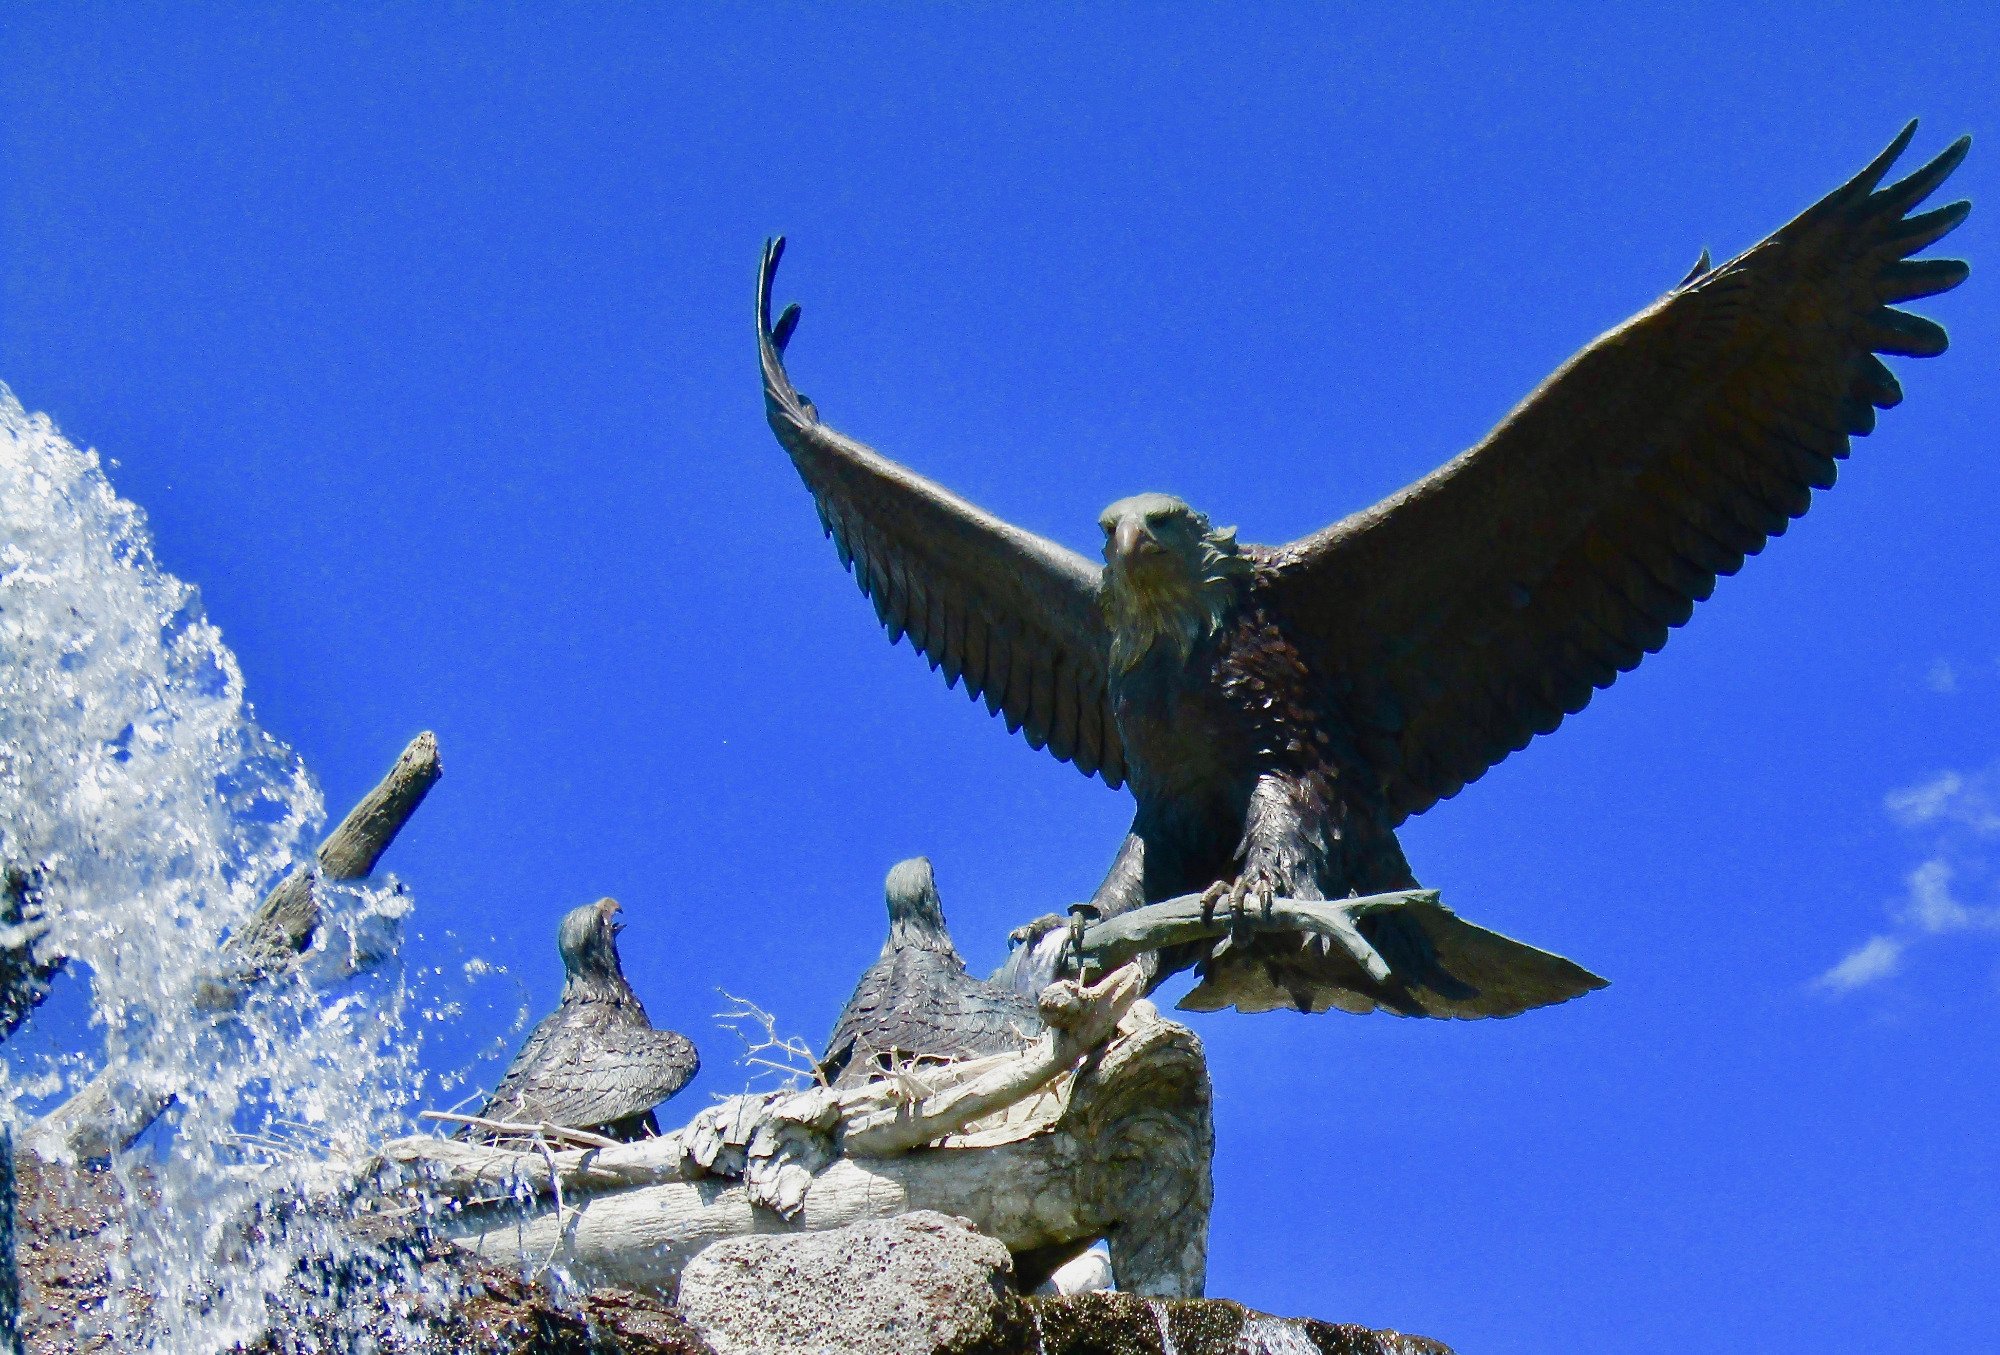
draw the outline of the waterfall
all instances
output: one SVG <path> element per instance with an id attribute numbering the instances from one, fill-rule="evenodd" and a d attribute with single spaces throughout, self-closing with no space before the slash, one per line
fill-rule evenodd
<path id="1" fill-rule="evenodd" d="M 1320 1347 L 1308 1337 L 1296 1321 L 1263 1316 L 1253 1316 L 1247 1320 L 1236 1338 L 1240 1355 L 1319 1355 Z"/>
<path id="2" fill-rule="evenodd" d="M 131 1205 L 112 1251 L 114 1296 L 103 1315 L 124 1348 L 205 1353 L 257 1337 L 272 1300 L 308 1253 L 342 1263 L 356 1246 L 324 1208 L 298 1208 L 327 1149 L 357 1151 L 398 1128 L 418 1080 L 412 1042 L 402 1038 L 405 985 L 395 963 L 354 979 L 335 966 L 312 967 L 226 1016 L 202 1012 L 193 999 L 222 942 L 285 871 L 309 859 L 323 816 L 320 794 L 299 756 L 255 722 L 238 665 L 193 587 L 160 568 L 140 509 L 116 495 L 95 452 L 80 451 L 0 384 L 0 865 L 27 872 L 51 928 L 37 945 L 70 958 L 63 985 L 87 984 L 92 1028 L 102 1033 L 102 1066 L 181 1089 L 164 1125 L 112 1160 Z M 395 939 L 410 899 L 390 880 L 323 888 L 322 903 L 343 928 Z M 11 1045 L 0 1075 L 0 1107 L 11 1121 L 34 1076 Z"/>

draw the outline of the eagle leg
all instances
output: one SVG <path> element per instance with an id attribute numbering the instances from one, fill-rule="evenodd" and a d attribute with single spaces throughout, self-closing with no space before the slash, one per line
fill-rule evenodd
<path id="1" fill-rule="evenodd" d="M 1203 924 L 1211 923 L 1218 905 L 1227 902 L 1231 931 L 1216 946 L 1211 955 L 1219 956 L 1227 952 L 1247 930 L 1245 925 L 1252 900 L 1256 902 L 1259 920 L 1267 924 L 1271 918 L 1274 898 L 1285 894 L 1284 884 L 1275 872 L 1261 864 L 1252 864 L 1239 871 L 1234 880 L 1218 880 L 1204 890 L 1201 899 Z"/>
<path id="2" fill-rule="evenodd" d="M 1066 939 L 1063 954 L 1063 963 L 1058 967 L 1082 976 L 1086 962 L 1083 946 L 1084 935 L 1090 923 L 1101 920 L 1103 911 L 1092 903 L 1077 903 L 1070 905 Z"/>
<path id="3" fill-rule="evenodd" d="M 1218 880 L 1202 893 L 1203 923 L 1211 921 L 1217 906 L 1227 901 L 1232 929 L 1212 954 L 1223 955 L 1244 937 L 1246 910 L 1255 899 L 1262 924 L 1270 923 L 1274 898 L 1322 898 L 1324 877 L 1328 874 L 1327 843 L 1330 836 L 1325 819 L 1324 795 L 1314 794 L 1298 775 L 1273 771 L 1260 776 L 1248 802 L 1243 836 L 1234 856 L 1241 864 L 1233 880 Z"/>

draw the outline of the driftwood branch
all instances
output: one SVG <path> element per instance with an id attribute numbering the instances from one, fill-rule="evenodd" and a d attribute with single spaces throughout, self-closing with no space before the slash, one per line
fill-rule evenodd
<path id="1" fill-rule="evenodd" d="M 413 1169 L 432 1192 L 466 1205 L 550 1194 L 550 1183 L 541 1154 L 527 1149 L 430 1136 L 411 1136 L 386 1144 L 379 1155 L 383 1165 Z M 603 1148 L 558 1150 L 554 1155 L 555 1177 L 569 1193 L 602 1193 L 640 1186 L 696 1179 L 704 1172 L 685 1155 L 683 1144 L 671 1135 Z"/>
<path id="2" fill-rule="evenodd" d="M 1219 938 L 1202 967 L 1202 982 L 1178 1004 L 1185 1010 L 1210 1011 L 1232 1006 L 1245 1013 L 1292 1007 L 1304 1011 L 1393 1012 L 1401 1015 L 1465 1019 L 1504 1017 L 1604 988 L 1606 980 L 1560 955 L 1532 946 L 1460 917 L 1434 890 L 1415 889 L 1340 900 L 1273 899 L 1268 913 L 1255 901 L 1238 916 L 1222 906 L 1204 912 L 1201 894 L 1187 894 L 1089 923 L 1071 940 L 1056 941 L 1080 951 L 1087 971 L 1109 969 L 1147 952 Z M 1240 945 L 1247 954 L 1243 962 L 1228 954 Z"/>
<path id="3" fill-rule="evenodd" d="M 462 1245 L 489 1257 L 535 1266 L 550 1258 L 583 1282 L 670 1293 L 686 1260 L 714 1240 L 754 1232 L 824 1229 L 920 1208 L 964 1216 L 1020 1254 L 1060 1259 L 1099 1238 L 1110 1238 L 1121 1286 L 1150 1294 L 1198 1295 L 1203 1285 L 1212 1146 L 1207 1075 L 1198 1040 L 1139 999 L 1141 976 L 1124 967 L 1092 987 L 1058 983 L 1042 999 L 1055 1028 L 1024 1052 L 925 1069 L 925 1093 L 910 1101 L 907 1082 L 884 1080 L 858 1087 L 742 1096 L 708 1108 L 668 1135 L 631 1144 L 547 1153 L 425 1137 L 398 1140 L 382 1149 L 381 1162 L 412 1170 L 430 1190 L 457 1203 L 441 1226 Z"/>
<path id="4" fill-rule="evenodd" d="M 1355 919 L 1372 913 L 1418 904 L 1438 904 L 1440 894 L 1433 890 L 1410 890 L 1333 901 L 1274 898 L 1268 911 L 1253 903 L 1238 917 L 1222 906 L 1204 909 L 1203 894 L 1193 893 L 1135 909 L 1087 926 L 1080 941 L 1083 953 L 1097 968 L 1111 969 L 1140 954 L 1191 941 L 1228 936 L 1238 928 L 1248 931 L 1290 931 L 1324 938 L 1342 947 L 1377 983 L 1389 979 L 1392 967 L 1356 928 Z"/>
<path id="5" fill-rule="evenodd" d="M 220 1014 L 240 1009 L 251 993 L 292 973 L 322 927 L 322 911 L 313 889 L 315 878 L 343 881 L 366 878 L 442 773 L 435 736 L 427 731 L 413 739 L 384 778 L 348 814 L 320 846 L 311 869 L 294 869 L 272 888 L 250 919 L 223 945 L 217 969 L 197 986 L 195 1000 L 199 1010 Z M 179 1089 L 157 1069 L 142 1062 L 123 1062 L 105 1067 L 75 1094 L 36 1123 L 24 1138 L 42 1157 L 103 1157 L 124 1147 L 143 1133 L 172 1102 Z"/>
<path id="6" fill-rule="evenodd" d="M 413 739 L 384 778 L 355 806 L 319 847 L 311 870 L 295 869 L 275 886 L 246 924 L 224 947 L 225 960 L 218 973 L 202 985 L 197 1001 L 204 1009 L 220 1011 L 238 1008 L 251 990 L 289 970 L 311 945 L 321 925 L 322 911 L 313 889 L 314 880 L 348 881 L 366 878 L 442 773 L 435 736 L 427 731 Z"/>

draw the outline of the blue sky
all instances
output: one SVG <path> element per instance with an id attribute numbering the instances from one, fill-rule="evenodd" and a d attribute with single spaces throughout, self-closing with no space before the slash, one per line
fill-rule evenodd
<path id="1" fill-rule="evenodd" d="M 781 292 L 806 304 L 791 368 L 831 421 L 1020 523 L 1088 551 L 1102 505 L 1141 488 L 1176 491 L 1259 542 L 1289 539 L 1392 491 L 1471 442 L 1572 351 L 1673 284 L 1703 247 L 1734 255 L 1841 181 L 1919 114 L 1918 157 L 1968 130 L 1983 139 L 1946 193 L 1982 203 L 1949 251 L 1976 265 L 1965 288 L 1919 307 L 1951 329 L 1952 353 L 1899 366 L 1908 394 L 1813 512 L 1592 708 L 1403 832 L 1416 872 L 1467 916 L 1580 959 L 1614 985 L 1567 1007 L 1476 1025 L 1288 1015 L 1195 1017 L 1216 1079 L 1218 1139 L 1210 1291 L 1271 1309 L 1427 1331 L 1468 1352 L 1979 1349 L 2000 1338 L 2000 1040 L 2000 698 L 1993 204 L 2000 204 L 2000 20 L 1976 6 L 1524 11 L 1120 8 L 1032 21 L 983 8 L 505 9 L 43 6 L 0 16 L 0 381 L 116 463 L 113 484 L 149 511 L 164 566 L 197 583 L 240 658 L 259 712 L 345 807 L 419 728 L 438 730 L 448 773 L 388 862 L 419 894 L 418 964 L 505 963 L 539 1010 L 556 992 L 555 919 L 605 892 L 627 904 L 626 966 L 655 1016 L 698 1040 L 709 1067 L 687 1098 L 739 1085 L 715 989 L 750 995 L 816 1042 L 882 937 L 881 875 L 901 855 L 931 855 L 960 945 L 977 969 L 998 963 L 1007 927 L 1091 890 L 1125 825 L 1130 802 L 1028 748 L 880 635 L 761 419 L 749 316 L 758 244 L 771 231 L 792 237 Z M 459 1064 L 479 1041 L 441 1034 L 433 1065 Z"/>

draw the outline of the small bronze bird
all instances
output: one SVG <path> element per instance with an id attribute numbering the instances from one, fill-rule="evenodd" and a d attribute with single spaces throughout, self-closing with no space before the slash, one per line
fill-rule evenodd
<path id="1" fill-rule="evenodd" d="M 884 884 L 891 927 L 879 959 L 864 974 L 836 1022 L 821 1062 L 822 1072 L 834 1086 L 856 1086 L 896 1066 L 1009 1053 L 1025 1046 L 1043 1030 L 1032 998 L 970 975 L 949 936 L 930 861 L 919 856 L 893 866 Z"/>
<path id="2" fill-rule="evenodd" d="M 690 1041 L 676 1032 L 655 1029 L 623 974 L 616 943 L 618 903 L 610 897 L 570 911 L 559 926 L 558 944 L 567 975 L 560 1005 L 536 1026 L 479 1116 L 483 1119 L 526 1124 L 547 1123 L 627 1141 L 658 1133 L 652 1109 L 678 1092 L 699 1070 L 698 1052 Z"/>

